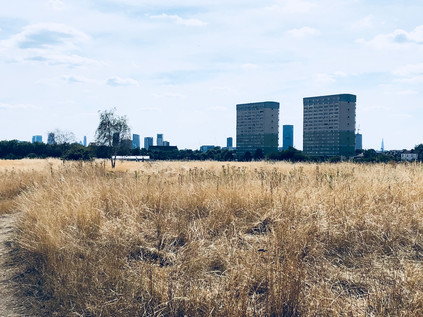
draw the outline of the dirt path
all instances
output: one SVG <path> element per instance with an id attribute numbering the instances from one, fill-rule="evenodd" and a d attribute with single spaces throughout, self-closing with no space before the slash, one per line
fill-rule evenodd
<path id="1" fill-rule="evenodd" d="M 13 240 L 14 226 L 16 219 L 16 215 L 1 215 L 0 218 L 0 317 L 13 317 L 32 316 L 29 314 L 25 313 L 25 309 L 21 302 L 21 300 L 15 296 L 16 292 L 16 287 L 12 280 L 13 277 L 18 268 L 10 263 L 11 254 L 13 245 Z"/>

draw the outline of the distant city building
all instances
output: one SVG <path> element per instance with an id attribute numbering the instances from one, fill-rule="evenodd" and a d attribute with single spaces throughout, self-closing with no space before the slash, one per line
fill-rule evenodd
<path id="1" fill-rule="evenodd" d="M 83 141 L 83 146 L 86 147 L 87 147 L 87 138 L 88 137 L 84 136 Z"/>
<path id="2" fill-rule="evenodd" d="M 382 138 L 381 149 L 382 154 L 384 151 L 384 141 Z"/>
<path id="3" fill-rule="evenodd" d="M 243 157 L 247 151 L 253 156 L 257 149 L 261 149 L 265 155 L 266 154 L 278 151 L 279 129 L 279 103 L 270 101 L 266 102 L 260 102 L 254 103 L 240 104 L 236 105 L 237 113 L 236 140 L 236 146 L 239 157 Z"/>
<path id="4" fill-rule="evenodd" d="M 167 152 L 176 150 L 177 152 L 178 148 L 177 146 L 149 146 L 149 150 L 152 151 L 163 151 Z"/>
<path id="5" fill-rule="evenodd" d="M 157 141 L 156 145 L 159 146 L 163 146 L 163 140 L 164 142 L 163 135 L 164 134 L 157 134 Z"/>
<path id="6" fill-rule="evenodd" d="M 357 133 L 355 137 L 355 149 L 358 150 L 363 150 L 362 139 L 362 134 L 358 133 Z"/>
<path id="7" fill-rule="evenodd" d="M 293 140 L 294 136 L 294 126 L 292 125 L 283 125 L 283 148 L 284 150 L 294 146 Z"/>
<path id="8" fill-rule="evenodd" d="M 52 132 L 50 132 L 48 133 L 47 144 L 52 145 L 54 145 L 56 143 L 55 140 L 55 134 Z"/>
<path id="9" fill-rule="evenodd" d="M 227 139 L 227 143 L 226 147 L 228 148 L 232 148 L 233 146 L 233 139 L 232 137 L 228 137 Z"/>
<path id="10" fill-rule="evenodd" d="M 401 160 L 403 161 L 407 160 L 405 161 L 414 161 L 418 160 L 418 154 L 416 153 L 414 153 L 407 151 L 403 153 L 401 153 Z"/>
<path id="11" fill-rule="evenodd" d="M 153 146 L 153 137 L 145 137 L 144 140 L 144 149 L 149 150 L 149 147 Z"/>
<path id="12" fill-rule="evenodd" d="M 140 135 L 136 134 L 133 134 L 132 143 L 132 149 L 139 149 L 140 147 Z"/>
<path id="13" fill-rule="evenodd" d="M 356 96 L 351 94 L 338 94 L 336 95 L 309 97 L 303 99 L 304 112 L 303 137 L 303 150 L 306 155 L 317 156 L 350 156 L 355 154 L 355 127 L 356 105 Z"/>
<path id="14" fill-rule="evenodd" d="M 170 146 L 170 142 L 168 141 L 163 141 L 163 146 Z"/>
<path id="15" fill-rule="evenodd" d="M 40 135 L 34 135 L 36 136 L 32 136 L 32 143 L 40 143 L 44 142 L 42 140 L 42 136 Z"/>
<path id="16" fill-rule="evenodd" d="M 205 153 L 206 152 L 209 150 L 211 150 L 215 148 L 215 146 L 213 145 L 203 145 L 200 147 L 200 151 Z"/>

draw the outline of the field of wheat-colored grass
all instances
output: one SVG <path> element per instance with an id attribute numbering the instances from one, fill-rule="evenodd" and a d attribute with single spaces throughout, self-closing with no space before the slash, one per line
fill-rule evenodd
<path id="1" fill-rule="evenodd" d="M 43 169 L 15 171 L 1 169 L 0 195 L 14 187 L 13 206 L 20 214 L 18 241 L 22 260 L 26 263 L 25 292 L 42 301 L 48 312 L 62 316 L 423 316 L 423 168 L 421 164 L 361 165 L 348 163 L 330 164 L 171 162 L 118 163 L 115 171 L 101 161 L 89 163 L 63 163 L 46 161 Z"/>

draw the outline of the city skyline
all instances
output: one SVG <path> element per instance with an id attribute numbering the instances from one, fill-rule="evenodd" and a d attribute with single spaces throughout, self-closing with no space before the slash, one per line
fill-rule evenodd
<path id="1" fill-rule="evenodd" d="M 423 141 L 420 131 L 423 117 L 423 98 L 420 86 L 423 82 L 423 24 L 420 17 L 423 4 L 401 4 L 391 0 L 385 1 L 341 0 L 336 2 L 307 0 L 219 1 L 196 2 L 191 0 L 181 0 L 178 5 L 169 0 L 160 1 L 110 0 L 99 4 L 93 1 L 39 0 L 29 1 L 18 0 L 0 5 L 0 78 L 2 86 L 0 93 L 0 139 L 31 141 L 31 136 L 58 129 L 73 131 L 79 141 L 85 136 L 92 142 L 99 120 L 98 111 L 117 107 L 118 114 L 127 115 L 132 132 L 145 137 L 163 133 L 170 142 L 181 148 L 198 148 L 204 144 L 224 145 L 227 136 L 236 136 L 236 104 L 273 100 L 280 102 L 280 126 L 288 124 L 295 126 L 294 146 L 303 149 L 302 97 L 346 93 L 357 95 L 357 123 L 363 136 L 363 148 L 379 149 L 383 138 L 386 150 L 412 148 Z"/>

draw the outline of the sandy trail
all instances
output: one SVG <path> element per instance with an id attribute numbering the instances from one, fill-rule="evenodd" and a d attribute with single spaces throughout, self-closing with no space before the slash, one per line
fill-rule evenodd
<path id="1" fill-rule="evenodd" d="M 15 265 L 10 265 L 11 254 L 13 246 L 13 236 L 15 228 L 15 224 L 17 216 L 12 214 L 13 215 L 0 215 L 0 317 L 10 317 L 33 316 L 25 312 L 25 308 L 22 304 L 22 300 L 16 296 L 16 286 L 13 282 L 12 279 L 18 269 Z"/>

